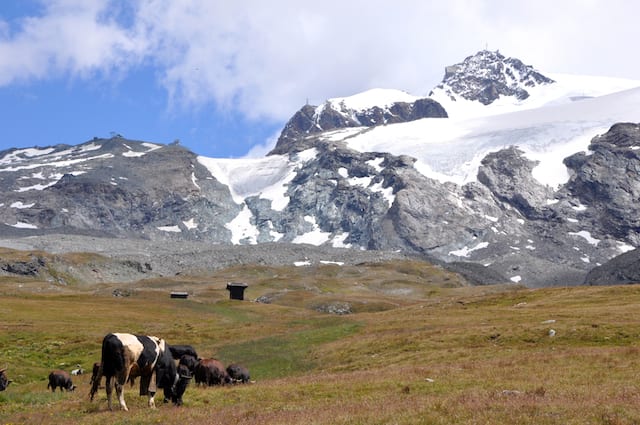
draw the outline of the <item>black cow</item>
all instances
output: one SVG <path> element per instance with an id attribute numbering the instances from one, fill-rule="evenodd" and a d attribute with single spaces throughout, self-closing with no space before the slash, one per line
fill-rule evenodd
<path id="1" fill-rule="evenodd" d="M 167 387 L 164 388 L 164 394 L 165 398 L 164 401 L 166 403 L 170 400 L 177 406 L 181 406 L 183 402 L 182 397 L 192 377 L 191 371 L 189 370 L 187 366 L 183 364 L 179 364 L 177 367 L 177 371 L 179 378 L 177 382 L 173 388 L 173 392 Z"/>
<path id="2" fill-rule="evenodd" d="M 232 364 L 227 367 L 226 371 L 230 378 L 231 382 L 237 382 L 246 383 L 250 381 L 250 377 L 249 370 L 245 367 L 241 365 L 237 364 Z"/>
<path id="3" fill-rule="evenodd" d="M 70 391 L 74 391 L 76 387 L 72 382 L 70 374 L 68 372 L 61 370 L 53 370 L 48 377 L 49 382 L 46 388 L 51 388 L 51 392 L 55 392 L 56 388 L 59 387 L 61 392 L 64 390 Z"/>
<path id="4" fill-rule="evenodd" d="M 176 365 L 164 340 L 153 336 L 136 335 L 125 333 L 110 333 L 104 337 L 102 345 L 102 358 L 97 375 L 93 382 L 90 394 L 92 401 L 96 393 L 102 376 L 106 378 L 105 385 L 109 409 L 112 409 L 111 397 L 114 384 L 121 408 L 126 411 L 128 410 L 124 399 L 123 388 L 125 383 L 132 377 L 140 377 L 140 395 L 149 395 L 148 403 L 150 407 L 155 407 L 154 397 L 159 387 L 165 390 L 165 396 L 175 402 L 183 395 L 176 393 L 176 388 L 186 388 L 185 383 L 180 381 L 189 378 L 181 377 L 177 372 Z"/>
<path id="5" fill-rule="evenodd" d="M 196 350 L 190 345 L 169 345 L 169 349 L 174 360 L 178 360 L 185 355 L 190 355 L 197 359 L 198 357 Z"/>
<path id="6" fill-rule="evenodd" d="M 2 369 L 0 369 L 0 391 L 4 391 L 12 381 L 8 379 L 7 375 L 6 374 L 6 368 Z"/>
<path id="7" fill-rule="evenodd" d="M 179 361 L 179 365 L 183 365 L 187 367 L 189 370 L 191 374 L 193 374 L 198 363 L 198 361 L 195 357 L 191 355 L 186 354 L 182 356 L 181 356 Z"/>

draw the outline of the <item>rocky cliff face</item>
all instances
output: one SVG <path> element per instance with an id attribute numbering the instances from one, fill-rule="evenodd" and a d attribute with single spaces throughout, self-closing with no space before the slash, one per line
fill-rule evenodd
<path id="1" fill-rule="evenodd" d="M 563 192 L 575 197 L 580 203 L 589 207 L 584 213 L 593 224 L 604 233 L 627 240 L 635 246 L 640 244 L 640 185 L 640 125 L 632 123 L 621 123 L 613 126 L 607 133 L 592 140 L 589 148 L 590 154 L 578 153 L 565 159 L 565 164 L 574 172 Z"/>

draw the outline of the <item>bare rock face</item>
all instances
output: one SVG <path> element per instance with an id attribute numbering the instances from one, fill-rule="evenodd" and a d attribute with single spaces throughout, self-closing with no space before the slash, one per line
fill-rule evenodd
<path id="1" fill-rule="evenodd" d="M 564 162 L 573 173 L 565 189 L 569 193 L 585 205 L 591 207 L 592 218 L 603 233 L 619 238 L 626 239 L 636 245 L 640 242 L 640 167 L 640 124 L 621 123 L 613 126 L 607 133 L 593 139 L 589 148 L 591 154 L 579 153 L 566 158 Z"/>
<path id="2" fill-rule="evenodd" d="M 478 181 L 483 184 L 499 199 L 508 203 L 529 219 L 537 219 L 544 218 L 547 210 L 546 203 L 553 195 L 553 190 L 538 183 L 532 176 L 532 170 L 537 164 L 536 162 L 526 159 L 521 151 L 515 147 L 510 147 L 497 152 L 488 154 L 482 161 L 478 173 Z"/>

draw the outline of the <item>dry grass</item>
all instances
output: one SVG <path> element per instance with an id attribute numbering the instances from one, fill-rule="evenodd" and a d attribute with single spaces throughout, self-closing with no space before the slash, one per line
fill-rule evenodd
<path id="1" fill-rule="evenodd" d="M 215 275 L 140 282 L 130 286 L 133 296 L 118 299 L 110 295 L 114 286 L 98 286 L 94 292 L 48 289 L 41 283 L 38 292 L 6 282 L 0 284 L 0 367 L 8 366 L 13 383 L 0 397 L 0 424 L 45 423 L 88 424 L 184 423 L 232 424 L 640 424 L 640 387 L 637 377 L 640 367 L 640 323 L 637 319 L 640 286 L 582 287 L 531 290 L 511 287 L 469 287 L 441 273 L 412 263 L 358 268 L 270 268 L 230 269 Z M 163 335 L 170 343 L 192 343 L 203 356 L 216 356 L 225 362 L 240 361 L 250 367 L 255 384 L 210 388 L 188 387 L 182 408 L 165 405 L 151 411 L 133 388 L 125 390 L 130 412 L 107 411 L 104 392 L 92 403 L 88 401 L 88 374 L 76 377 L 77 393 L 51 393 L 46 390 L 46 374 L 54 367 L 72 368 L 77 362 L 87 367 L 98 358 L 101 337 L 113 330 Z M 314 302 L 327 298 L 385 306 L 344 316 L 321 314 L 308 307 Z M 250 282 L 247 299 L 274 292 L 286 293 L 277 304 L 229 301 L 223 285 L 230 279 Z M 189 288 L 192 294 L 189 300 L 171 300 L 166 293 L 174 288 Z"/>

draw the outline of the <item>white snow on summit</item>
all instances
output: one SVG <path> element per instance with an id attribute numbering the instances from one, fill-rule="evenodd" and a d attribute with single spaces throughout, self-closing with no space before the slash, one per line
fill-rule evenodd
<path id="1" fill-rule="evenodd" d="M 395 103 L 401 102 L 410 103 L 414 102 L 420 98 L 400 90 L 375 88 L 347 97 L 329 99 L 324 105 L 330 104 L 334 110 L 339 111 L 345 109 L 357 111 L 362 111 L 370 109 L 374 107 L 385 108 L 391 106 Z"/>

